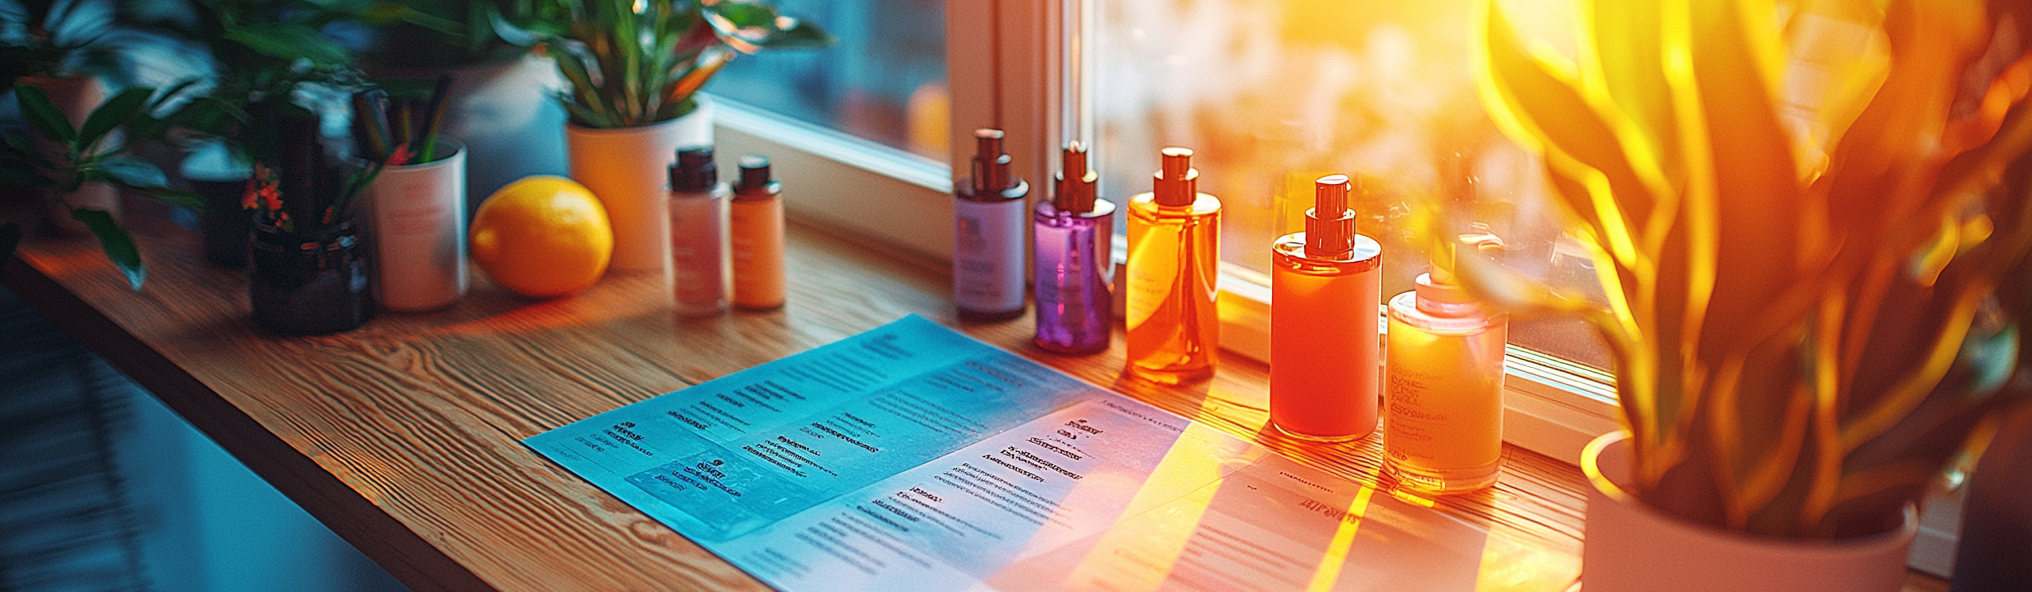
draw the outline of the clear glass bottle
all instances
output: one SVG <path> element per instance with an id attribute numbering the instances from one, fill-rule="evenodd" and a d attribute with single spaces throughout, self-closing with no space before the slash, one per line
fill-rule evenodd
<path id="1" fill-rule="evenodd" d="M 1384 390 L 1386 413 L 1384 444 L 1386 469 L 1406 490 L 1440 494 L 1463 492 L 1488 487 L 1496 482 L 1501 467 L 1504 361 L 1508 319 L 1500 314 L 1489 314 L 1455 282 L 1451 271 L 1452 253 L 1435 259 L 1431 272 L 1417 277 L 1415 289 L 1390 299 Z M 1500 246 L 1488 235 L 1462 238 L 1467 249 Z"/>
<path id="2" fill-rule="evenodd" d="M 1346 175 L 1329 175 L 1315 181 L 1315 206 L 1306 213 L 1306 231 L 1283 236 L 1272 244 L 1270 410 L 1272 422 L 1280 431 L 1299 438 L 1320 441 L 1344 441 L 1368 436 L 1376 426 L 1381 394 L 1378 325 L 1381 284 L 1381 244 L 1356 232 L 1356 213 L 1348 207 L 1352 185 Z"/>
<path id="3" fill-rule="evenodd" d="M 727 310 L 730 267 L 727 242 L 728 226 L 728 199 L 732 192 L 728 184 L 719 182 L 713 149 L 709 147 L 679 148 L 676 161 L 669 169 L 671 188 L 669 208 L 671 230 L 674 310 L 679 316 L 709 316 Z"/>
<path id="4" fill-rule="evenodd" d="M 1111 251 L 1114 204 L 1097 196 L 1097 173 L 1088 169 L 1087 149 L 1075 141 L 1063 151 L 1063 171 L 1056 176 L 1054 200 L 1039 203 L 1034 214 L 1034 256 L 1035 344 L 1048 351 L 1066 354 L 1088 354 L 1106 350 L 1111 342 L 1113 311 L 1111 288 Z"/>
<path id="5" fill-rule="evenodd" d="M 1128 228 L 1129 247 L 1126 288 L 1128 366 L 1132 373 L 1158 383 L 1173 384 L 1212 377 L 1218 360 L 1219 322 L 1216 304 L 1219 257 L 1220 201 L 1213 195 L 1197 192 L 1198 171 L 1191 167 L 1192 150 L 1174 147 L 1161 150 L 1162 166 L 1155 176 L 1153 192 L 1136 195 L 1130 202 Z"/>
<path id="6" fill-rule="evenodd" d="M 953 277 L 954 298 L 959 318 L 966 321 L 995 321 L 1019 317 L 1025 310 L 1025 223 L 1028 200 L 1028 183 L 1010 173 L 1012 157 L 1003 152 L 1004 131 L 995 129 L 976 130 L 977 152 L 972 162 L 971 176 L 956 183 Z"/>
<path id="7" fill-rule="evenodd" d="M 750 310 L 770 310 L 782 307 L 786 301 L 784 225 L 781 184 L 773 179 L 770 163 L 766 157 L 750 155 L 739 160 L 740 175 L 729 208 L 734 307 Z"/>

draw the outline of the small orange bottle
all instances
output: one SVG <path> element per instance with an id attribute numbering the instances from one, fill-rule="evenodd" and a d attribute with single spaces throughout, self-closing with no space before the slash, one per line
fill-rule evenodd
<path id="1" fill-rule="evenodd" d="M 1346 175 L 1329 175 L 1315 181 L 1315 207 L 1306 213 L 1306 231 L 1283 236 L 1272 244 L 1270 409 L 1273 425 L 1285 433 L 1305 440 L 1342 441 L 1365 437 L 1375 429 L 1380 401 L 1379 322 L 1381 251 L 1378 241 L 1356 233 L 1356 213 L 1348 207 L 1352 185 Z"/>
<path id="2" fill-rule="evenodd" d="M 1457 493 L 1488 487 L 1497 481 L 1501 465 L 1507 317 L 1484 309 L 1458 285 L 1453 274 L 1457 253 L 1449 252 L 1434 258 L 1430 273 L 1417 277 L 1415 289 L 1391 298 L 1384 392 L 1386 415 L 1384 441 L 1385 469 L 1405 490 L 1437 494 Z M 1467 250 L 1468 257 L 1501 248 L 1495 237 L 1486 234 L 1463 236 L 1449 251 Z"/>
<path id="3" fill-rule="evenodd" d="M 1191 166 L 1191 149 L 1163 148 L 1161 169 L 1155 176 L 1153 192 L 1136 195 L 1129 204 L 1128 229 L 1129 250 L 1126 274 L 1127 357 L 1130 371 L 1153 382 L 1172 384 L 1209 378 L 1215 371 L 1219 346 L 1219 320 L 1216 305 L 1219 256 L 1220 200 L 1213 195 L 1197 192 L 1198 171 Z"/>
<path id="4" fill-rule="evenodd" d="M 732 301 L 735 307 L 750 310 L 769 310 L 782 307 L 785 302 L 784 222 L 780 183 L 773 180 L 769 160 L 763 156 L 744 156 L 739 162 L 740 173 L 729 208 L 730 243 L 733 277 Z"/>

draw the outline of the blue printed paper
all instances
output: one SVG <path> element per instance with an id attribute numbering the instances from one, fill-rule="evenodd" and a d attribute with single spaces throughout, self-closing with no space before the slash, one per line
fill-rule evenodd
<path id="1" fill-rule="evenodd" d="M 1473 590 L 1484 546 L 1496 544 L 1487 527 L 1381 496 L 1347 481 L 1290 463 L 1248 442 L 1082 382 L 914 315 L 842 341 L 602 414 L 526 439 L 525 444 L 776 588 L 788 590 L 1058 589 L 1288 589 L 1333 568 L 1325 589 L 1361 590 L 1384 584 L 1465 582 Z M 1563 589 L 1576 563 L 1540 559 L 1547 569 L 1506 571 L 1505 577 L 1542 575 L 1548 589 Z M 1350 516 L 1371 515 L 1364 539 L 1347 530 Z M 1384 546 L 1349 555 L 1349 545 Z"/>

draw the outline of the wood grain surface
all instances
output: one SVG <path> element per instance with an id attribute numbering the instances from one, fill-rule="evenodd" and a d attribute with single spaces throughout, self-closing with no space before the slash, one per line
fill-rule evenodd
<path id="1" fill-rule="evenodd" d="M 87 238 L 41 239 L 24 244 L 21 257 L 0 266 L 0 281 L 124 371 L 323 522 L 414 589 L 581 590 L 761 590 L 766 587 L 655 521 L 521 446 L 520 439 L 608 410 L 806 350 L 917 313 L 1070 374 L 1270 447 L 1298 462 L 1377 485 L 1379 438 L 1340 445 L 1304 444 L 1266 428 L 1267 366 L 1230 356 L 1211 382 L 1181 387 L 1157 386 L 1125 376 L 1120 335 L 1110 352 L 1084 357 L 1057 356 L 1030 345 L 1030 318 L 990 324 L 961 325 L 950 307 L 946 265 L 793 221 L 789 235 L 789 305 L 780 311 L 683 320 L 671 315 L 672 299 L 649 276 L 610 276 L 582 295 L 549 301 L 528 301 L 493 286 L 476 270 L 471 295 L 449 310 L 416 314 L 383 313 L 360 330 L 324 337 L 282 337 L 261 333 L 249 320 L 246 274 L 203 265 L 197 233 L 143 218 L 136 223 L 150 273 L 144 291 L 133 292 Z M 1554 562 L 1553 574 L 1577 569 L 1584 510 L 1583 478 L 1575 467 L 1522 449 L 1506 447 L 1504 472 L 1494 489 L 1437 501 L 1440 510 L 1489 526 L 1505 561 Z M 1569 589 L 1571 577 L 1558 581 L 1517 581 L 1519 588 Z"/>

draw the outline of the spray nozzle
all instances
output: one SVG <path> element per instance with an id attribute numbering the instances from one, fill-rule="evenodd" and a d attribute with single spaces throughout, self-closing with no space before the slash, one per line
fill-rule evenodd
<path id="1" fill-rule="evenodd" d="M 1179 147 L 1168 147 L 1161 151 L 1162 165 L 1156 176 L 1153 189 L 1155 201 L 1158 205 L 1180 207 L 1193 205 L 1197 198 L 1197 185 L 1198 171 L 1191 166 L 1192 149 Z"/>
<path id="2" fill-rule="evenodd" d="M 1505 247 L 1500 238 L 1484 229 L 1477 228 L 1475 232 L 1457 235 L 1454 241 L 1447 243 L 1446 249 L 1433 258 L 1430 273 L 1433 283 L 1451 286 L 1458 283 L 1456 274 L 1459 258 L 1464 255 L 1476 256 L 1488 261 L 1498 261 Z"/>
<path id="3" fill-rule="evenodd" d="M 984 195 L 1000 193 L 1017 185 L 1009 171 L 1013 158 L 1003 152 L 1004 131 L 998 129 L 982 128 L 975 131 L 977 150 L 972 163 L 972 173 L 973 189 L 976 194 Z"/>
<path id="4" fill-rule="evenodd" d="M 1056 195 L 1054 199 L 1054 206 L 1061 211 L 1076 214 L 1090 213 L 1095 208 L 1097 197 L 1097 188 L 1098 174 L 1088 168 L 1088 150 L 1081 142 L 1075 141 L 1067 146 L 1062 153 L 1062 171 L 1056 177 Z"/>
<path id="5" fill-rule="evenodd" d="M 1306 251 L 1309 255 L 1332 257 L 1352 252 L 1354 247 L 1355 225 L 1355 212 L 1349 209 L 1350 193 L 1356 188 L 1348 176 L 1336 174 L 1318 178 L 1315 183 L 1315 205 L 1306 214 Z"/>

